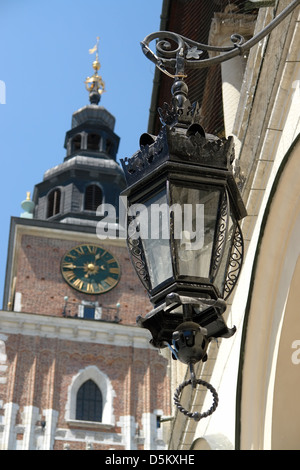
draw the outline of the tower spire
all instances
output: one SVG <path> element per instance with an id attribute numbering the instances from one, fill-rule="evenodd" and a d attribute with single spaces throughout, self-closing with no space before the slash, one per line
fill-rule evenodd
<path id="1" fill-rule="evenodd" d="M 90 77 L 88 77 L 85 81 L 86 88 L 89 93 L 89 99 L 91 104 L 98 104 L 100 100 L 101 95 L 105 90 L 105 85 L 103 81 L 101 76 L 97 75 L 100 68 L 100 64 L 98 55 L 99 45 L 99 37 L 97 37 L 97 42 L 93 48 L 89 49 L 89 53 L 93 55 L 96 51 L 96 57 L 92 65 L 94 70 L 94 74 Z"/>

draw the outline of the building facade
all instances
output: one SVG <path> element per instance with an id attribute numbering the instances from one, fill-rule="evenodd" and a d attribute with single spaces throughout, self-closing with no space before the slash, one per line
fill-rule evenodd
<path id="1" fill-rule="evenodd" d="M 114 132 L 115 118 L 104 108 L 98 104 L 101 92 L 96 59 L 94 79 L 90 88 L 90 104 L 73 113 L 71 130 L 67 131 L 65 141 L 66 155 L 63 162 L 45 172 L 43 180 L 35 186 L 32 201 L 29 195 L 22 205 L 24 213 L 11 219 L 3 309 L 0 313 L 0 449 L 5 450 L 99 450 L 164 449 L 165 445 L 159 423 L 161 416 L 170 414 L 169 404 L 168 363 L 149 343 L 148 332 L 136 327 L 136 316 L 151 307 L 146 293 L 137 282 L 136 275 L 129 259 L 125 238 L 120 236 L 122 222 L 96 210 L 102 204 L 110 204 L 118 210 L 119 195 L 125 185 L 123 174 L 116 160 L 119 138 Z"/>
<path id="2" fill-rule="evenodd" d="M 205 130 L 221 137 L 233 135 L 235 142 L 235 174 L 248 214 L 242 224 L 245 249 L 243 268 L 238 284 L 230 298 L 225 316 L 229 326 L 237 326 L 237 332 L 231 339 L 210 342 L 207 362 L 197 364 L 196 376 L 210 382 L 218 392 L 220 400 L 216 411 L 210 416 L 198 422 L 175 410 L 169 436 L 169 449 L 193 450 L 238 449 L 246 450 L 299 449 L 299 407 L 296 396 L 299 388 L 299 347 L 300 343 L 299 300 L 299 180 L 299 82 L 300 76 L 299 59 L 299 5 L 295 4 L 296 8 L 276 28 L 245 55 L 202 71 L 192 70 L 187 79 L 190 101 L 199 101 Z M 163 4 L 161 30 L 174 31 L 195 41 L 216 46 L 229 46 L 231 34 L 238 33 L 248 39 L 268 25 L 292 1 L 286 0 L 263 1 L 170 1 L 165 0 Z M 172 80 L 156 70 L 148 131 L 156 135 L 159 123 L 155 114 L 157 107 L 169 99 Z M 211 407 L 211 396 L 199 388 L 183 393 L 181 404 L 188 410 L 203 412 Z M 172 389 L 189 376 L 185 366 L 172 362 Z"/>

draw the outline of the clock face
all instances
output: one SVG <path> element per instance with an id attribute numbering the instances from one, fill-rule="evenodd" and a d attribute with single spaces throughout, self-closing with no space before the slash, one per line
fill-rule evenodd
<path id="1" fill-rule="evenodd" d="M 88 294 L 99 294 L 107 292 L 116 286 L 120 278 L 120 267 L 117 261 L 112 254 L 102 247 L 96 245 L 86 244 L 82 244 L 73 248 L 68 252 L 64 256 L 61 263 L 61 269 L 62 275 L 65 280 L 70 286 L 79 291 Z"/>

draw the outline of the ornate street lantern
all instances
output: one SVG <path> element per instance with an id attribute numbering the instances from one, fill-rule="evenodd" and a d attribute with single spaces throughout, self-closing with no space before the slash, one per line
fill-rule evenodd
<path id="1" fill-rule="evenodd" d="M 133 264 L 142 283 L 148 292 L 155 309 L 144 317 L 138 318 L 138 324 L 150 330 L 153 336 L 152 344 L 160 348 L 173 343 L 173 331 L 185 321 L 191 321 L 207 329 L 207 338 L 232 335 L 234 331 L 227 328 L 222 316 L 226 306 L 224 299 L 229 296 L 237 280 L 241 268 L 243 252 L 243 241 L 238 221 L 247 214 L 233 176 L 232 167 L 234 157 L 233 138 L 221 139 L 205 133 L 199 122 L 199 110 L 197 106 L 193 107 L 178 89 L 186 91 L 186 86 L 183 81 L 175 82 L 177 103 L 181 101 L 181 106 L 159 110 L 164 123 L 159 134 L 156 138 L 147 134 L 142 135 L 140 140 L 141 148 L 130 160 L 122 161 L 128 187 L 124 194 L 128 199 L 128 246 Z M 195 359 L 187 358 L 188 363 Z"/>
<path id="2" fill-rule="evenodd" d="M 157 136 L 143 134 L 140 139 L 140 149 L 129 159 L 121 160 L 127 184 L 123 196 L 127 196 L 127 243 L 133 265 L 141 282 L 148 292 L 153 308 L 151 312 L 137 319 L 138 325 L 149 330 L 152 336 L 151 342 L 154 347 L 160 348 L 169 347 L 173 358 L 189 365 L 191 373 L 191 381 L 184 382 L 177 390 L 174 400 L 180 411 L 197 420 L 212 413 L 217 406 L 218 400 L 216 392 L 211 385 L 194 377 L 194 363 L 207 360 L 207 347 L 213 338 L 230 338 L 235 332 L 235 327 L 228 328 L 223 316 L 226 309 L 226 300 L 236 285 L 241 269 L 243 257 L 243 241 L 239 221 L 246 216 L 246 210 L 233 175 L 234 149 L 233 137 L 221 138 L 206 133 L 201 125 L 199 106 L 188 101 L 188 88 L 184 81 L 186 66 L 202 68 L 229 59 L 248 50 L 279 23 L 278 17 L 261 33 L 245 43 L 241 36 L 234 35 L 232 48 L 217 48 L 222 54 L 218 57 L 199 61 L 203 49 L 210 50 L 209 46 L 196 43 L 171 32 L 160 32 L 149 35 L 142 43 L 143 52 L 161 70 L 174 78 L 171 106 L 165 104 L 159 111 L 162 128 Z M 214 403 L 209 412 L 203 414 L 186 412 L 180 405 L 178 395 L 187 383 L 205 385 L 214 395 Z M 153 39 L 161 39 L 156 43 L 157 56 L 147 47 Z M 291 10 L 290 6 L 281 14 L 280 22 Z M 175 75 L 169 74 L 167 68 L 175 68 Z M 170 40 L 178 46 L 172 51 Z"/>
<path id="3" fill-rule="evenodd" d="M 187 98 L 187 88 L 183 80 L 177 79 L 173 87 L 173 106 L 159 110 L 163 126 L 158 136 L 142 135 L 140 141 L 140 150 L 129 160 L 125 159 L 122 163 L 128 186 L 123 195 L 127 195 L 128 207 L 128 247 L 133 264 L 142 283 L 147 290 L 154 308 L 149 314 L 137 318 L 138 325 L 151 331 L 153 346 L 159 348 L 170 347 L 173 356 L 191 367 L 200 360 L 205 361 L 207 357 L 207 348 L 211 339 L 221 337 L 228 338 L 234 334 L 235 328 L 228 328 L 223 317 L 226 306 L 225 300 L 233 290 L 241 269 L 243 254 L 243 241 L 239 221 L 247 214 L 232 172 L 234 153 L 233 138 L 221 139 L 205 133 L 200 124 L 199 106 L 192 106 Z"/>

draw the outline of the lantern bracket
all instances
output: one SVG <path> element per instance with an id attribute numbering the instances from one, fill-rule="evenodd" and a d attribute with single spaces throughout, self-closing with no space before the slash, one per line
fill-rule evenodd
<path id="1" fill-rule="evenodd" d="M 167 307 L 176 304 L 187 305 L 185 304 L 193 305 L 197 306 L 201 312 L 208 308 L 213 307 L 218 308 L 223 313 L 226 309 L 226 303 L 223 299 L 219 298 L 217 299 L 213 299 L 194 297 L 180 295 L 177 293 L 171 293 L 166 296 L 165 306 Z"/>
<path id="2" fill-rule="evenodd" d="M 167 313 L 174 309 L 174 307 L 181 305 L 190 305 L 198 307 L 200 313 L 212 307 L 218 309 L 221 314 L 226 310 L 227 305 L 225 301 L 221 298 L 215 299 L 195 297 L 185 296 L 172 292 L 166 296 L 165 302 L 160 305 L 152 310 L 147 314 L 145 318 L 150 318 L 154 315 L 162 310 Z M 142 317 L 138 316 L 138 320 Z"/>
<path id="3" fill-rule="evenodd" d="M 145 56 L 156 65 L 159 70 L 174 79 L 180 81 L 186 77 L 185 72 L 185 68 L 198 69 L 205 68 L 222 63 L 238 56 L 245 56 L 251 48 L 257 44 L 269 34 L 290 14 L 299 6 L 300 0 L 294 0 L 284 9 L 262 30 L 250 39 L 246 41 L 242 35 L 236 33 L 231 36 L 232 45 L 224 47 L 211 46 L 197 42 L 176 33 L 168 31 L 161 31 L 152 33 L 145 37 L 141 44 L 142 50 Z M 204 50 L 220 54 L 214 57 L 205 58 Z M 150 49 L 149 44 L 156 39 L 156 54 Z M 175 72 L 173 74 L 169 72 L 170 69 Z M 171 44 L 176 44 L 173 48 Z"/>
<path id="4" fill-rule="evenodd" d="M 217 299 L 183 296 L 177 293 L 170 293 L 166 297 L 164 302 L 143 317 L 141 315 L 137 317 L 137 322 L 138 326 L 148 329 L 152 335 L 150 342 L 154 347 L 161 348 L 169 347 L 172 350 L 173 358 L 189 364 L 192 352 L 187 352 L 184 344 L 183 331 L 192 331 L 195 336 L 199 332 L 202 336 L 206 344 L 214 338 L 230 338 L 236 333 L 236 327 L 228 328 L 222 316 L 226 308 L 226 302 L 222 299 Z M 183 354 L 179 353 L 174 347 L 174 343 L 177 339 Z M 207 357 L 205 353 L 199 360 L 197 353 L 193 362 L 200 360 L 205 361 Z"/>

